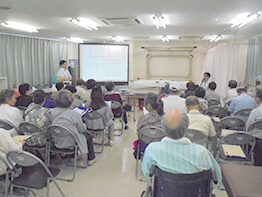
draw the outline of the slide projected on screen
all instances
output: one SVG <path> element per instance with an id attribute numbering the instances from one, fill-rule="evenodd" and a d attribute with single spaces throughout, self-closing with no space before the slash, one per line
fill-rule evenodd
<path id="1" fill-rule="evenodd" d="M 80 75 L 82 79 L 87 80 L 92 78 L 99 82 L 111 81 L 118 82 L 128 82 L 128 57 L 129 45 L 117 45 L 95 44 L 80 44 L 79 50 L 80 64 Z"/>

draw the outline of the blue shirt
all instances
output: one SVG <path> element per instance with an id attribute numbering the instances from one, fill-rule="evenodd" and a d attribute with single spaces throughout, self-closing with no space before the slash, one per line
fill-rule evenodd
<path id="1" fill-rule="evenodd" d="M 148 147 L 146 148 L 142 163 L 142 170 L 145 176 L 150 179 L 149 175 L 152 164 L 157 165 L 161 169 L 168 172 L 174 173 L 187 174 L 200 172 L 204 170 L 211 170 L 209 169 L 215 170 L 219 182 L 222 180 L 220 167 L 217 162 L 212 155 L 204 146 L 197 144 L 191 143 L 186 137 L 179 140 L 173 140 L 166 137 L 169 140 L 158 142 L 154 142 L 150 143 Z M 187 139 L 183 141 L 182 139 Z"/>
<path id="2" fill-rule="evenodd" d="M 234 115 L 235 112 L 239 110 L 244 108 L 248 108 L 253 109 L 257 107 L 257 105 L 254 99 L 255 98 L 253 98 L 245 93 L 242 93 L 242 94 L 236 97 L 232 100 L 230 105 L 228 111 Z M 239 116 L 240 118 L 245 120 L 246 122 L 247 118 L 245 117 L 241 117 Z"/>
<path id="3" fill-rule="evenodd" d="M 262 104 L 259 104 L 261 105 L 257 108 L 252 110 L 248 118 L 248 120 L 246 124 L 246 128 L 247 128 L 253 123 L 258 120 L 262 120 Z"/>

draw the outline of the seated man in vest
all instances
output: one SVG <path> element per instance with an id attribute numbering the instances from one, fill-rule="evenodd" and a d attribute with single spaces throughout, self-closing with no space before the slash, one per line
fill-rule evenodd
<path id="1" fill-rule="evenodd" d="M 237 93 L 237 89 L 236 89 L 238 84 L 237 83 L 235 80 L 230 80 L 228 83 L 229 90 L 226 92 L 224 96 L 222 96 L 222 98 L 224 105 L 228 104 L 232 99 L 238 96 Z"/>
<path id="2" fill-rule="evenodd" d="M 211 140 L 216 134 L 213 123 L 210 117 L 206 115 L 204 115 L 199 112 L 200 108 L 200 104 L 198 98 L 194 96 L 191 96 L 186 99 L 186 104 L 188 111 L 189 111 L 187 115 L 189 119 L 189 129 L 192 129 L 201 131 L 208 136 L 208 139 Z M 205 145 L 202 142 L 198 142 L 203 145 Z"/>
<path id="3" fill-rule="evenodd" d="M 27 108 L 24 114 L 25 120 L 25 121 L 30 122 L 44 129 L 45 130 L 51 123 L 51 116 L 50 109 L 42 107 L 45 101 L 45 92 L 42 90 L 36 90 L 33 94 L 33 103 L 30 104 Z M 39 145 L 44 146 L 46 143 L 46 134 L 44 133 L 37 133 L 25 141 L 27 142 L 25 143 L 31 146 Z M 31 133 L 24 133 L 27 135 L 31 135 Z"/>
<path id="4" fill-rule="evenodd" d="M 220 168 L 217 162 L 213 157 L 211 153 L 203 146 L 198 144 L 191 143 L 189 139 L 184 137 L 184 136 L 189 124 L 189 120 L 187 116 L 181 110 L 177 109 L 173 109 L 168 111 L 162 121 L 162 128 L 166 131 L 167 137 L 163 138 L 161 142 L 152 142 L 147 148 L 144 155 L 142 163 L 142 170 L 145 176 L 150 179 L 149 175 L 152 164 L 156 165 L 161 169 L 168 172 L 175 173 L 186 174 L 195 173 L 210 169 L 215 170 L 217 177 L 218 181 L 220 182 L 222 178 Z"/>

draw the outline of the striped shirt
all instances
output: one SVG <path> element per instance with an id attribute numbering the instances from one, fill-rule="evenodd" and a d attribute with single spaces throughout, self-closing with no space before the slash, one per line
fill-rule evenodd
<path id="1" fill-rule="evenodd" d="M 145 176 L 150 179 L 149 172 L 150 174 L 150 169 L 153 164 L 158 166 L 162 170 L 173 173 L 187 174 L 200 172 L 204 170 L 208 170 L 210 169 L 215 170 L 219 182 L 222 180 L 220 167 L 217 162 L 212 155 L 204 146 L 192 143 L 186 138 L 184 138 L 177 140 L 173 140 L 169 138 L 165 137 L 161 142 L 153 142 L 147 147 L 143 158 L 142 165 L 142 170 Z"/>

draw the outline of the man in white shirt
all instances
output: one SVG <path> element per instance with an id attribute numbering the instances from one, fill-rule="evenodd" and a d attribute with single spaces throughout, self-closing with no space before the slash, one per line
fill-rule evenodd
<path id="1" fill-rule="evenodd" d="M 57 74 L 58 76 L 58 82 L 71 81 L 72 79 L 72 77 L 70 73 L 67 68 L 68 68 L 67 63 L 65 60 L 61 60 L 60 63 L 60 69 L 59 69 Z"/>
<path id="2" fill-rule="evenodd" d="M 222 98 L 223 100 L 224 105 L 225 105 L 230 102 L 233 98 L 238 96 L 237 91 L 237 82 L 234 80 L 230 80 L 228 83 L 228 88 L 229 86 L 230 90 L 228 90 Z"/>
<path id="3" fill-rule="evenodd" d="M 189 129 L 192 129 L 201 131 L 206 134 L 209 138 L 211 141 L 211 138 L 215 136 L 216 134 L 213 123 L 210 117 L 206 115 L 204 115 L 199 112 L 200 108 L 200 103 L 197 97 L 193 96 L 189 96 L 191 97 L 187 97 L 186 102 L 186 106 L 188 110 L 189 111 L 187 115 L 189 119 Z"/>
<path id="4" fill-rule="evenodd" d="M 185 103 L 185 99 L 180 97 L 179 95 L 179 91 L 176 87 L 172 86 L 171 85 L 169 89 L 170 95 L 166 96 L 168 97 L 162 98 L 162 100 L 164 104 L 164 113 L 165 113 L 171 109 L 179 109 L 184 113 L 186 114 L 187 113 L 187 109 Z"/>
<path id="5" fill-rule="evenodd" d="M 208 87 L 208 85 L 211 81 L 210 76 L 211 78 L 211 74 L 209 72 L 205 72 L 202 80 L 199 85 L 200 85 L 200 87 L 204 88 L 206 90 Z"/>

